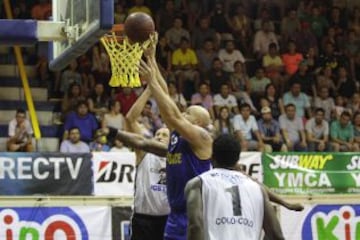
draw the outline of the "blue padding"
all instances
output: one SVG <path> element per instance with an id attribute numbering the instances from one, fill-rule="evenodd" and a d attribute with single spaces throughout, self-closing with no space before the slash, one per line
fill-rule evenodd
<path id="1" fill-rule="evenodd" d="M 12 20 L 0 19 L 0 44 L 11 45 L 31 45 L 37 43 L 37 22 L 34 20 Z"/>

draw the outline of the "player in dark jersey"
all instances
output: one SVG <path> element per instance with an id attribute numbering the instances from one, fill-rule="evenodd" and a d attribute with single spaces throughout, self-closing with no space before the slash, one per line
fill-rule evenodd
<path id="1" fill-rule="evenodd" d="M 187 109 L 185 113 L 181 113 L 177 106 L 168 94 L 164 89 L 165 81 L 161 75 L 155 59 L 155 48 L 152 46 L 152 51 L 147 53 L 147 63 L 142 61 L 140 67 L 140 72 L 148 84 L 159 108 L 162 119 L 171 131 L 170 143 L 168 147 L 167 162 L 167 193 L 170 206 L 170 212 L 165 229 L 164 239 L 186 240 L 187 227 L 186 204 L 184 191 L 187 181 L 200 174 L 210 169 L 210 162 L 212 142 L 212 138 L 210 134 L 206 129 L 211 121 L 209 112 L 206 109 L 199 106 L 192 106 Z"/>

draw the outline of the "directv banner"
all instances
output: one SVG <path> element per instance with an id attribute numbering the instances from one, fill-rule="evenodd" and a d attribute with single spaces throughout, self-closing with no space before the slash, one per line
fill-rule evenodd
<path id="1" fill-rule="evenodd" d="M 34 195 L 38 194 L 51 195 L 91 195 L 93 192 L 93 176 L 91 154 L 74 154 L 52 153 L 0 153 L 0 195 Z"/>
<path id="2" fill-rule="evenodd" d="M 111 225 L 111 208 L 99 206 L 79 206 L 77 207 L 31 207 L 9 208 L 0 208 L 0 239 L 7 240 L 60 240 L 112 240 Z"/>
<path id="3" fill-rule="evenodd" d="M 131 152 L 118 153 L 116 152 L 94 152 L 93 155 L 94 172 L 95 182 L 94 192 L 96 196 L 114 196 L 133 197 L 134 193 L 135 171 L 136 173 L 135 158 L 135 153 Z"/>
<path id="4" fill-rule="evenodd" d="M 360 231 L 359 227 L 360 221 L 360 205 L 307 205 L 302 212 L 298 212 L 290 211 L 282 207 L 280 209 L 280 220 L 281 226 L 285 239 L 308 240 L 356 240 L 360 239 Z"/>
<path id="5" fill-rule="evenodd" d="M 349 153 L 278 153 L 274 154 L 263 154 L 263 160 L 264 182 L 271 190 L 281 194 L 349 194 L 360 193 L 360 155 Z"/>

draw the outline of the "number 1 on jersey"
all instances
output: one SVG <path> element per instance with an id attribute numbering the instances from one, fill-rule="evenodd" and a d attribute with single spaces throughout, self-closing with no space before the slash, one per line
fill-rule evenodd
<path id="1" fill-rule="evenodd" d="M 240 192 L 238 186 L 233 186 L 229 188 L 227 188 L 226 187 L 225 192 L 229 192 L 230 193 L 232 198 L 233 214 L 235 216 L 241 216 L 242 214 L 241 201 L 240 196 Z"/>

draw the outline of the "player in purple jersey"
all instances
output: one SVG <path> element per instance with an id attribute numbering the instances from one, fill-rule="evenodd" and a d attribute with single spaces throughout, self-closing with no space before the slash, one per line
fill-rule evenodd
<path id="1" fill-rule="evenodd" d="M 206 129 L 209 125 L 211 121 L 209 112 L 205 108 L 198 106 L 192 106 L 187 109 L 185 113 L 181 113 L 177 106 L 168 94 L 166 90 L 166 84 L 158 68 L 155 58 L 155 52 L 156 40 L 153 45 L 146 54 L 147 62 L 142 61 L 140 67 L 140 73 L 148 83 L 151 91 L 158 105 L 162 119 L 172 132 L 168 149 L 167 160 L 167 191 L 170 208 L 170 212 L 165 229 L 164 239 L 185 240 L 187 229 L 186 204 L 184 191 L 187 181 L 200 174 L 210 169 L 210 162 L 212 142 L 212 138 L 210 134 Z"/>

